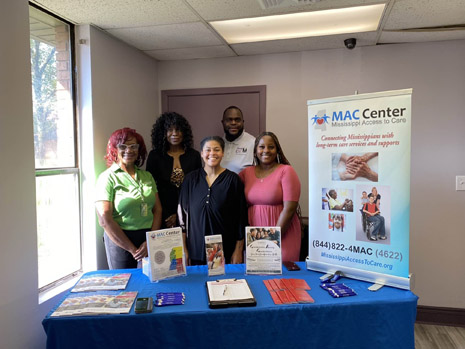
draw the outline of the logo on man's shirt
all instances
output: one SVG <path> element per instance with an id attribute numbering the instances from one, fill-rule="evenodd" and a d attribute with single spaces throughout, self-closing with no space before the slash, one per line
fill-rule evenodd
<path id="1" fill-rule="evenodd" d="M 236 154 L 246 154 L 247 152 L 247 148 L 241 147 L 237 147 L 236 150 Z"/>

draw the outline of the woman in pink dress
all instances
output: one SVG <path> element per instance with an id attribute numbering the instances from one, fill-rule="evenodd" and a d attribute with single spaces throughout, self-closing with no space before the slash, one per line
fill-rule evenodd
<path id="1" fill-rule="evenodd" d="M 276 135 L 271 132 L 263 132 L 256 138 L 254 150 L 254 160 L 256 165 L 248 167 L 239 173 L 245 187 L 245 194 L 248 206 L 248 217 L 250 226 L 281 226 L 282 256 L 282 261 L 299 261 L 301 237 L 301 227 L 298 213 L 299 209 L 298 203 L 300 196 L 300 181 L 295 171 L 290 165 L 283 152 Z"/>

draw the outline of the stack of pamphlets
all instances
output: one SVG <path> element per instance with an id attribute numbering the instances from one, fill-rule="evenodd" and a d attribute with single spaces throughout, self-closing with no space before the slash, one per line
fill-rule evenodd
<path id="1" fill-rule="evenodd" d="M 311 289 L 310 288 L 306 281 L 302 279 L 275 279 L 263 280 L 263 281 L 271 296 L 275 304 L 285 304 L 308 303 L 314 303 L 314 301 L 307 291 Z"/>
<path id="2" fill-rule="evenodd" d="M 70 292 L 84 292 L 88 291 L 111 290 L 124 290 L 126 287 L 131 275 L 130 273 L 119 273 L 115 274 L 98 274 L 84 275 Z"/>
<path id="3" fill-rule="evenodd" d="M 52 317 L 64 316 L 83 315 L 112 314 L 129 313 L 133 303 L 137 295 L 137 291 L 129 292 L 114 292 L 125 289 L 131 276 L 131 273 L 115 273 L 111 274 L 105 273 L 96 274 L 84 275 L 78 282 L 71 291 L 72 292 L 52 314 Z"/>
<path id="4" fill-rule="evenodd" d="M 68 296 L 56 310 L 52 313 L 51 317 L 82 315 L 118 314 L 129 313 L 133 303 L 137 295 L 137 291 L 131 292 L 124 292 L 109 294 L 110 293 L 95 292 L 83 294 L 72 294 Z"/>

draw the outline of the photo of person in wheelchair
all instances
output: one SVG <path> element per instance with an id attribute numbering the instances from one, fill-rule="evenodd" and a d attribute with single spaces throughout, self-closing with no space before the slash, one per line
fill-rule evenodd
<path id="1" fill-rule="evenodd" d="M 382 240 L 386 240 L 385 223 L 384 217 L 380 215 L 379 209 L 375 201 L 375 196 L 371 195 L 368 199 L 369 201 L 363 205 L 362 213 L 363 227 L 366 233 L 369 240 L 373 241 Z"/>
<path id="2" fill-rule="evenodd" d="M 334 189 L 330 189 L 328 193 L 326 195 L 328 199 L 330 210 L 341 210 L 349 212 L 353 212 L 353 201 L 349 198 L 344 198 L 343 201 L 339 201 L 337 191 Z"/>

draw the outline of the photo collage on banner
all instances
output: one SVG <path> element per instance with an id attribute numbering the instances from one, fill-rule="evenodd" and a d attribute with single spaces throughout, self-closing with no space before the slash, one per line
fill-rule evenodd
<path id="1" fill-rule="evenodd" d="M 374 282 L 380 282 L 403 288 L 409 288 L 409 238 L 410 180 L 411 89 L 308 101 L 309 163 L 309 256 L 307 260 L 307 268 L 322 271 L 342 270 L 346 275 Z"/>

